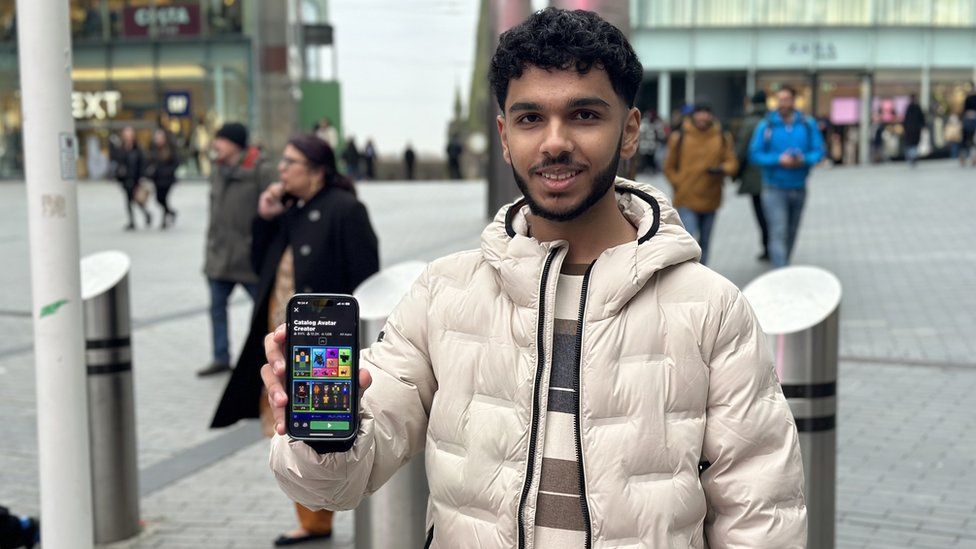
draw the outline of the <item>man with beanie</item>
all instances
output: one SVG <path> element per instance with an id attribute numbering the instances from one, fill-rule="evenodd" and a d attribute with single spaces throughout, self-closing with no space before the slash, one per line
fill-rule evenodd
<path id="1" fill-rule="evenodd" d="M 248 129 L 240 123 L 228 122 L 219 129 L 212 144 L 215 167 L 211 172 L 210 213 L 204 271 L 208 279 L 211 302 L 210 310 L 212 329 L 213 357 L 210 364 L 196 373 L 201 377 L 230 371 L 227 302 L 236 284 L 241 284 L 254 299 L 258 278 L 254 272 L 250 260 L 252 223 L 257 213 L 258 196 L 275 178 L 271 164 L 265 161 L 257 147 L 248 147 Z"/>
<path id="2" fill-rule="evenodd" d="M 760 229 L 762 252 L 758 259 L 762 261 L 769 261 L 768 230 L 762 207 L 761 195 L 763 186 L 761 169 L 759 165 L 749 163 L 749 146 L 756 128 L 765 117 L 767 113 L 767 96 L 764 90 L 759 90 L 751 97 L 751 107 L 740 128 L 736 142 L 737 157 L 739 162 L 739 170 L 737 178 L 740 182 L 739 195 L 750 194 L 757 223 Z"/>

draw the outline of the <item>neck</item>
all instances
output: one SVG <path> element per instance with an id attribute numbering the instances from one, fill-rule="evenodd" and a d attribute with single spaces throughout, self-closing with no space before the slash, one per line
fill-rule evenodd
<path id="1" fill-rule="evenodd" d="M 297 198 L 298 198 L 304 202 L 307 202 L 313 198 L 324 186 L 324 181 L 316 180 L 308 187 L 302 192 L 296 193 Z"/>
<path id="2" fill-rule="evenodd" d="M 613 247 L 636 239 L 637 231 L 622 214 L 617 205 L 615 192 L 611 189 L 595 204 L 580 216 L 570 221 L 552 221 L 530 214 L 528 220 L 534 237 L 542 243 L 557 240 L 567 240 L 569 247 L 566 262 L 573 264 L 590 264 L 606 250 Z"/>
<path id="3" fill-rule="evenodd" d="M 781 118 L 782 118 L 784 122 L 789 123 L 793 122 L 794 116 L 794 111 L 791 109 L 784 112 L 785 111 L 780 111 Z"/>

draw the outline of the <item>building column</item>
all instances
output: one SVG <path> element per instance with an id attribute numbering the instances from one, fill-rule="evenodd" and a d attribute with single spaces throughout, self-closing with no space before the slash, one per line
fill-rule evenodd
<path id="1" fill-rule="evenodd" d="M 686 72 L 685 91 L 685 103 L 692 106 L 695 102 L 695 73 L 691 71 Z"/>
<path id="2" fill-rule="evenodd" d="M 931 101 L 931 68 L 927 65 L 922 68 L 921 74 L 919 100 L 920 105 L 923 111 L 928 115 Z"/>
<path id="3" fill-rule="evenodd" d="M 750 102 L 752 97 L 757 91 L 757 76 L 756 72 L 754 68 L 747 69 L 746 80 L 746 94 Z"/>
<path id="4" fill-rule="evenodd" d="M 860 110 L 859 133 L 859 165 L 869 165 L 871 161 L 871 152 L 870 148 L 871 136 L 871 102 L 873 95 L 873 80 L 871 74 L 865 74 L 861 76 L 860 93 Z"/>
<path id="5" fill-rule="evenodd" d="M 663 120 L 669 120 L 671 109 L 671 75 L 669 71 L 661 71 L 658 76 L 657 87 L 658 85 L 658 96 L 657 107 L 658 115 Z"/>

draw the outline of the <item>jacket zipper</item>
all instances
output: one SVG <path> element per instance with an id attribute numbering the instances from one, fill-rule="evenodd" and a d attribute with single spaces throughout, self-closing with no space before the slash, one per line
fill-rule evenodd
<path id="1" fill-rule="evenodd" d="M 539 403 L 541 379 L 545 363 L 544 343 L 545 325 L 545 300 L 548 276 L 552 262 L 558 250 L 553 249 L 549 254 L 543 269 L 540 285 L 539 307 L 537 333 L 537 366 L 533 394 L 533 407 L 530 433 L 529 450 L 525 480 L 517 514 L 519 539 L 518 548 L 525 549 L 525 535 L 524 510 L 531 486 L 534 473 L 537 438 L 537 429 L 539 418 Z"/>
<path id="2" fill-rule="evenodd" d="M 577 366 L 575 374 L 576 404 L 577 409 L 574 419 L 577 464 L 578 468 L 580 504 L 585 527 L 585 541 L 584 548 L 589 549 L 591 545 L 591 539 L 592 535 L 589 511 L 586 496 L 586 485 L 583 458 L 580 422 L 581 412 L 581 394 L 582 344 L 585 306 L 588 285 L 591 271 L 595 262 L 589 265 L 583 277 L 578 318 L 578 323 L 576 347 L 576 362 Z"/>

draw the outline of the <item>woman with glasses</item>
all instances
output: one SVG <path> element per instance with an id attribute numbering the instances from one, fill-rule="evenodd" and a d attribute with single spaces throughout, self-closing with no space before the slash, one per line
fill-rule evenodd
<path id="1" fill-rule="evenodd" d="M 240 359 L 229 381 L 212 423 L 212 427 L 223 427 L 244 418 L 261 417 L 265 435 L 274 435 L 273 421 L 260 376 L 260 369 L 265 361 L 263 336 L 284 322 L 287 302 L 294 293 L 337 293 L 352 294 L 356 287 L 379 269 L 378 242 L 365 206 L 357 199 L 353 183 L 338 172 L 334 152 L 325 141 L 313 135 L 299 135 L 289 141 L 278 164 L 279 181 L 272 184 L 261 194 L 252 233 L 252 263 L 260 278 L 250 332 Z M 300 526 L 275 540 L 275 546 L 285 546 L 330 537 L 332 528 L 332 513 L 326 510 L 314 512 L 296 504 Z"/>

